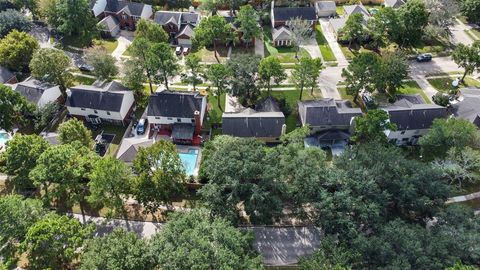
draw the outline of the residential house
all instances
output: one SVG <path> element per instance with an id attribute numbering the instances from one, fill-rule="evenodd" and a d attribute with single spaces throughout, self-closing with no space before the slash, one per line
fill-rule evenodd
<path id="1" fill-rule="evenodd" d="M 400 8 L 401 6 L 405 4 L 405 1 L 403 0 L 385 0 L 384 5 L 386 7 L 390 7 L 396 9 Z"/>
<path id="2" fill-rule="evenodd" d="M 458 102 L 451 105 L 451 111 L 454 117 L 458 119 L 463 119 L 467 120 L 475 125 L 480 128 L 480 89 L 476 88 L 465 88 L 460 91 L 460 97 L 458 98 Z"/>
<path id="3" fill-rule="evenodd" d="M 192 40 L 195 34 L 194 29 L 200 22 L 200 14 L 196 13 L 192 9 L 188 12 L 164 11 L 157 11 L 155 14 L 154 20 L 157 24 L 161 25 L 164 29 L 170 36 L 171 40 L 173 44 L 185 47 L 192 47 Z"/>
<path id="4" fill-rule="evenodd" d="M 397 145 L 414 145 L 418 144 L 418 139 L 427 133 L 436 118 L 447 118 L 447 108 L 434 104 L 425 104 L 423 98 L 419 95 L 398 95 L 395 103 L 383 108 L 389 115 L 389 121 L 397 126 L 395 131 L 390 130 L 386 131 L 387 138 Z"/>
<path id="5" fill-rule="evenodd" d="M 15 91 L 19 93 L 26 98 L 26 100 L 34 104 L 40 108 L 50 103 L 60 103 L 63 101 L 62 94 L 60 90 L 59 86 L 54 85 L 40 81 L 31 77 L 22 82 L 10 86 Z"/>
<path id="6" fill-rule="evenodd" d="M 362 14 L 364 19 L 362 23 L 366 26 L 367 23 L 370 18 L 370 14 L 366 8 L 361 4 L 356 4 L 358 5 L 347 5 L 343 6 L 344 11 L 344 15 L 340 18 L 331 18 L 329 21 L 328 27 L 331 32 L 339 39 L 340 37 L 340 30 L 344 27 L 349 16 L 353 14 Z"/>
<path id="7" fill-rule="evenodd" d="M 240 30 L 240 24 L 236 22 L 235 21 L 237 17 L 238 10 L 232 10 L 234 11 L 228 10 L 219 10 L 218 12 L 217 10 L 217 15 L 222 16 L 231 27 L 232 31 L 237 35 L 237 38 L 240 43 L 244 43 L 248 42 L 249 44 L 254 45 L 255 43 L 255 38 L 251 38 L 253 39 L 248 41 L 243 38 L 243 34 Z M 261 27 L 259 23 L 258 25 L 260 27 Z"/>
<path id="8" fill-rule="evenodd" d="M 119 35 L 119 34 L 121 30 L 119 21 L 113 16 L 110 15 L 104 18 L 97 24 L 101 32 L 102 37 L 107 38 L 113 38 Z"/>
<path id="9" fill-rule="evenodd" d="M 100 83 L 92 85 L 81 85 L 69 88 L 67 91 L 67 97 L 66 106 L 69 114 L 80 119 L 96 124 L 103 122 L 107 122 L 115 124 L 128 125 L 135 107 L 134 97 L 133 92 L 117 82 L 113 81 L 112 82 L 101 84 Z"/>
<path id="10" fill-rule="evenodd" d="M 271 96 L 255 106 L 255 109 L 247 108 L 239 112 L 227 112 L 222 114 L 222 124 L 223 134 L 237 137 L 248 138 L 255 138 L 269 142 L 278 142 L 281 136 L 286 132 L 285 117 L 278 104 Z"/>
<path id="11" fill-rule="evenodd" d="M 95 17 L 102 19 L 106 17 L 111 16 L 117 20 L 113 20 L 109 19 L 108 23 L 114 23 L 118 25 L 120 29 L 134 30 L 137 21 L 141 19 L 150 19 L 153 15 L 153 9 L 151 5 L 136 2 L 117 0 L 96 0 L 92 7 L 92 11 Z M 103 25 L 107 22 L 103 22 L 102 25 Z M 110 28 L 115 29 L 115 26 Z"/>
<path id="12" fill-rule="evenodd" d="M 303 20 L 308 21 L 311 26 L 313 31 L 315 27 L 317 21 L 316 12 L 314 7 L 275 7 L 274 2 L 272 2 L 271 11 L 270 17 L 272 26 L 272 42 L 274 46 L 291 46 L 292 42 L 291 31 L 291 26 L 289 26 L 289 22 L 295 19 L 299 18 Z"/>
<path id="13" fill-rule="evenodd" d="M 353 121 L 354 117 L 361 116 L 363 112 L 358 108 L 352 108 L 351 103 L 345 100 L 335 100 L 331 98 L 306 101 L 298 101 L 298 109 L 300 120 L 303 126 L 308 125 L 312 131 L 312 135 L 305 140 L 306 146 L 315 146 L 327 148 L 330 148 L 335 155 L 341 153 L 345 145 L 348 143 L 353 125 Z"/>
<path id="14" fill-rule="evenodd" d="M 333 1 L 318 1 L 315 3 L 315 7 L 316 13 L 319 18 L 326 17 L 334 17 L 336 14 L 336 3 Z"/>
<path id="15" fill-rule="evenodd" d="M 0 66 L 0 84 L 14 84 L 18 82 L 16 76 L 11 71 L 4 67 Z"/>
<path id="16" fill-rule="evenodd" d="M 207 100 L 206 96 L 202 95 L 198 92 L 185 92 L 163 91 L 152 94 L 149 98 L 147 113 L 148 122 L 150 125 L 150 131 L 155 130 L 160 134 L 170 136 L 173 142 L 181 144 L 192 144 L 197 145 L 201 143 L 200 133 L 203 125 L 203 120 L 206 114 Z"/>

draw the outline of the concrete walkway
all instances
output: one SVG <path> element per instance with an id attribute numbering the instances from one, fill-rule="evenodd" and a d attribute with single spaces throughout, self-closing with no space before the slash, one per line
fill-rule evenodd
<path id="1" fill-rule="evenodd" d="M 121 58 L 123 54 L 127 49 L 130 46 L 131 42 L 129 39 L 123 36 L 119 36 L 117 40 L 118 41 L 118 45 L 111 55 L 118 61 L 121 61 Z"/>
<path id="2" fill-rule="evenodd" d="M 264 55 L 264 43 L 263 39 L 261 39 L 259 38 L 255 40 L 255 54 L 261 56 L 263 59 Z"/>
<path id="3" fill-rule="evenodd" d="M 432 97 L 438 92 L 428 81 L 425 76 L 419 75 L 413 75 L 412 78 L 420 87 L 425 93 L 429 99 L 429 100 L 433 102 Z"/>
<path id="4" fill-rule="evenodd" d="M 344 67 L 348 65 L 348 61 L 342 51 L 334 35 L 328 28 L 328 20 L 326 19 L 320 19 L 319 21 L 322 28 L 322 31 L 325 37 L 337 60 L 339 68 L 340 67 Z"/>
<path id="5" fill-rule="evenodd" d="M 316 58 L 320 58 L 322 61 L 323 64 L 324 60 L 317 42 L 315 38 L 314 40 L 312 37 L 312 39 L 306 42 L 307 43 L 299 47 L 304 49 L 310 54 L 311 58 L 315 59 Z"/>
<path id="6" fill-rule="evenodd" d="M 453 197 L 449 198 L 446 203 L 448 204 L 452 203 L 456 203 L 461 202 L 472 200 L 480 198 L 480 192 L 476 192 L 470 194 Z"/>

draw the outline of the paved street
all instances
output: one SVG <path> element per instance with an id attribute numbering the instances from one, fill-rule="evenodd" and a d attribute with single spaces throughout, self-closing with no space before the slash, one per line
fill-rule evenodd
<path id="1" fill-rule="evenodd" d="M 455 24 L 451 30 L 452 32 L 452 42 L 455 44 L 459 44 L 470 45 L 474 42 L 471 38 L 465 31 L 471 29 L 471 27 L 462 23 L 461 21 L 457 19 L 457 23 Z"/>
<path id="2" fill-rule="evenodd" d="M 341 97 L 338 91 L 337 90 L 337 86 L 338 82 L 342 81 L 342 77 L 341 74 L 343 67 L 326 67 L 323 71 L 322 69 L 319 79 L 319 86 L 321 90 L 323 98 L 329 98 L 340 99 Z"/>

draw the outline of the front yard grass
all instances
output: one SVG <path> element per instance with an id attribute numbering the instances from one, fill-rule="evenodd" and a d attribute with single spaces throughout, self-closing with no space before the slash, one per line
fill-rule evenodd
<path id="1" fill-rule="evenodd" d="M 116 49 L 118 45 L 118 41 L 115 39 L 95 39 L 97 40 L 93 40 L 93 44 L 97 46 L 103 47 L 106 51 L 110 54 Z"/>
<path id="2" fill-rule="evenodd" d="M 285 122 L 287 126 L 287 132 L 293 131 L 297 126 L 298 119 L 297 102 L 299 101 L 300 91 L 298 90 L 289 90 L 285 91 L 272 91 L 271 94 L 274 98 L 280 99 L 284 98 L 289 107 L 291 111 L 290 115 L 286 116 Z M 315 98 L 310 95 L 309 89 L 304 89 L 302 96 L 302 100 L 312 100 Z"/>
<path id="3" fill-rule="evenodd" d="M 415 81 L 407 81 L 409 82 L 405 82 L 403 86 L 398 90 L 398 94 L 408 95 L 412 95 L 417 94 L 421 95 L 425 102 L 425 103 L 430 104 L 431 102 L 430 100 L 425 93 Z"/>
<path id="4" fill-rule="evenodd" d="M 452 81 L 456 78 L 454 77 L 450 77 L 448 78 L 433 78 L 429 79 L 427 78 L 428 81 L 437 91 L 441 92 L 446 93 L 454 89 L 452 85 Z M 460 88 L 465 87 L 475 87 L 480 88 L 480 82 L 470 77 L 466 77 L 464 81 L 465 82 L 460 85 Z"/>
<path id="5" fill-rule="evenodd" d="M 328 43 L 323 34 L 321 29 L 321 25 L 317 25 L 316 28 L 316 40 L 319 46 L 321 53 L 323 57 L 324 61 L 336 61 L 336 58 Z"/>
<path id="6" fill-rule="evenodd" d="M 217 59 L 215 57 L 215 53 L 212 46 L 211 48 L 203 48 L 198 52 L 202 59 L 202 62 L 214 63 L 218 63 Z M 222 44 L 218 44 L 217 47 L 217 55 L 220 60 L 220 62 L 224 62 L 226 61 L 228 52 L 228 48 Z"/>

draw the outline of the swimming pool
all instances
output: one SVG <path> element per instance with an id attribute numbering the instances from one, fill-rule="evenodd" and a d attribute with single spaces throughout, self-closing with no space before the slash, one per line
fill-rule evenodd
<path id="1" fill-rule="evenodd" d="M 187 153 L 179 153 L 179 155 L 184 167 L 187 174 L 189 176 L 195 175 L 196 171 L 196 166 L 198 155 L 198 150 L 196 149 L 189 149 Z"/>
<path id="2" fill-rule="evenodd" d="M 8 133 L 3 130 L 0 130 L 0 145 L 4 145 L 7 141 L 11 139 L 11 137 Z"/>

